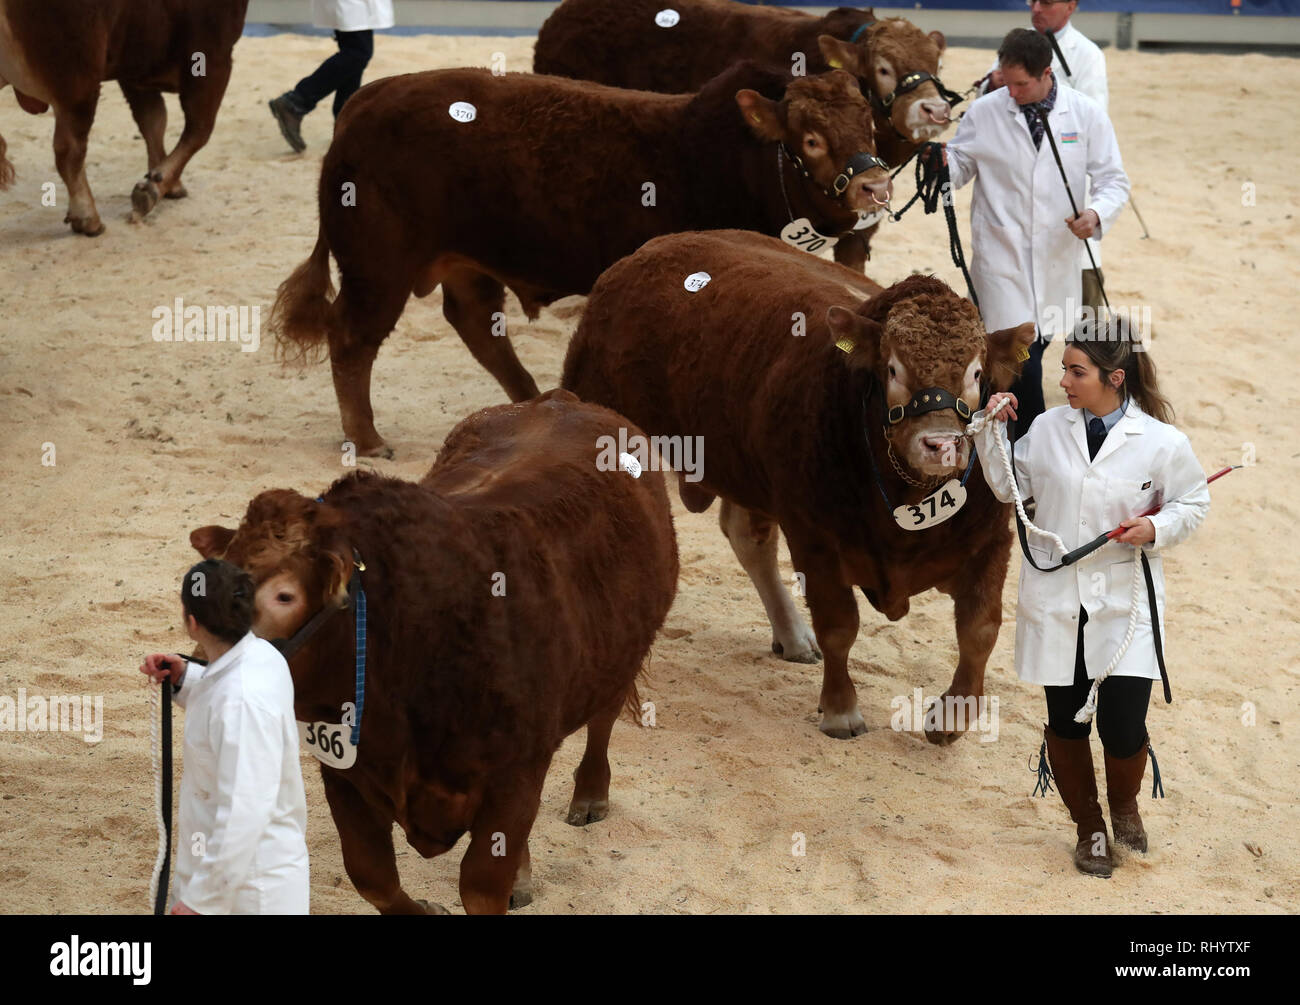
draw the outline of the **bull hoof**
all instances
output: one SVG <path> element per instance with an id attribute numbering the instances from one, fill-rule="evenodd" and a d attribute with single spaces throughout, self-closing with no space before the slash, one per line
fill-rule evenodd
<path id="1" fill-rule="evenodd" d="M 74 217 L 69 213 L 65 218 L 64 222 L 70 225 L 73 231 L 89 237 L 98 236 L 104 232 L 105 226 L 97 214 L 89 217 Z"/>
<path id="2" fill-rule="evenodd" d="M 356 443 L 356 452 L 358 456 L 387 459 L 394 459 L 394 449 L 381 439 L 379 439 L 371 445 L 364 445 L 361 443 Z"/>
<path id="3" fill-rule="evenodd" d="M 608 800 L 580 800 L 575 798 L 569 808 L 566 821 L 569 825 L 580 827 L 590 823 L 602 820 L 607 816 L 609 809 Z"/>
<path id="4" fill-rule="evenodd" d="M 153 177 L 148 177 L 135 185 L 131 198 L 133 210 L 140 217 L 146 216 L 156 205 L 160 197 L 160 191 Z"/>
<path id="5" fill-rule="evenodd" d="M 449 915 L 450 913 L 446 908 L 439 904 L 420 899 L 414 902 L 424 908 L 426 914 L 435 915 Z"/>
<path id="6" fill-rule="evenodd" d="M 944 746 L 950 745 L 956 742 L 963 734 L 960 732 L 949 732 L 941 730 L 932 730 L 926 727 L 925 732 L 926 739 L 933 745 Z"/>
<path id="7" fill-rule="evenodd" d="M 819 729 L 826 735 L 836 739 L 848 740 L 867 732 L 867 727 L 859 711 L 855 708 L 848 713 L 830 714 L 824 713 Z"/>
<path id="8" fill-rule="evenodd" d="M 180 199 L 188 197 L 188 192 L 184 185 L 179 182 L 166 192 L 164 197 L 168 199 Z"/>
<path id="9" fill-rule="evenodd" d="M 533 889 L 530 885 L 525 887 L 516 887 L 511 894 L 509 904 L 509 910 L 516 910 L 527 906 L 533 902 L 534 898 L 534 893 Z"/>
<path id="10" fill-rule="evenodd" d="M 771 645 L 772 652 L 787 661 L 805 664 L 814 664 L 822 660 L 822 654 L 815 644 L 786 656 L 784 646 L 780 642 L 774 639 Z"/>

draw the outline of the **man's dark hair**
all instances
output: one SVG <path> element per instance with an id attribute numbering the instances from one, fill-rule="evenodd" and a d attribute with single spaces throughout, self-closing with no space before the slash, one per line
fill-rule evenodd
<path id="1" fill-rule="evenodd" d="M 216 559 L 205 559 L 191 567 L 184 577 L 181 590 L 182 605 L 186 614 L 194 616 L 202 627 L 224 641 L 232 643 L 238 642 L 252 628 L 254 587 L 249 574 L 232 563 Z"/>
<path id="2" fill-rule="evenodd" d="M 1004 69 L 1009 65 L 1022 67 L 1027 73 L 1034 77 L 1041 77 L 1052 61 L 1052 46 L 1045 36 L 1031 29 L 1016 28 L 1010 31 L 1004 38 L 998 50 L 999 65 Z"/>

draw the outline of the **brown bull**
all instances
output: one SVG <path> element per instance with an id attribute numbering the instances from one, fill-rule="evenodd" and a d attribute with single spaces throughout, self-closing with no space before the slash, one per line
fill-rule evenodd
<path id="1" fill-rule="evenodd" d="M 375 356 L 413 294 L 422 298 L 441 285 L 444 316 L 514 401 L 533 397 L 538 387 L 516 357 L 503 322 L 506 288 L 517 295 L 528 318 L 560 297 L 586 293 L 604 268 L 656 235 L 683 230 L 735 227 L 777 233 L 795 217 L 807 217 L 821 228 L 850 229 L 859 213 L 888 199 L 885 172 L 862 161 L 875 150 L 870 112 L 852 76 L 840 71 L 795 80 L 742 62 L 692 96 L 650 94 L 528 74 L 493 75 L 483 69 L 442 70 L 387 78 L 363 87 L 345 105 L 323 163 L 319 191 L 320 231 L 312 255 L 281 285 L 270 324 L 290 356 L 328 346 L 344 434 L 364 455 L 388 452 L 374 424 L 369 383 Z M 331 302 L 330 253 L 340 266 L 341 291 Z"/>
<path id="2" fill-rule="evenodd" d="M 37 115 L 52 106 L 55 112 L 54 146 L 56 167 L 68 191 L 69 205 L 65 220 L 77 232 L 94 237 L 104 230 L 84 169 L 87 144 L 103 81 L 117 79 L 146 144 L 148 172 L 132 193 L 133 210 L 142 217 L 163 197 L 180 198 L 187 194 L 180 175 L 191 157 L 208 142 L 231 71 L 233 47 L 242 33 L 247 0 L 0 0 L 0 89 L 11 83 L 24 110 Z M 167 115 L 161 91 L 178 92 L 186 123 L 176 146 L 168 155 L 163 147 Z M 5 157 L 6 144 L 0 137 L 0 190 L 13 182 L 13 166 Z"/>
<path id="3" fill-rule="evenodd" d="M 812 662 L 825 653 L 821 730 L 844 739 L 866 731 L 847 663 L 860 624 L 854 586 L 891 621 L 906 615 L 912 596 L 934 588 L 953 596 L 959 658 L 948 694 L 978 699 L 1001 620 L 1001 599 L 1011 540 L 1007 507 L 994 497 L 973 464 L 963 419 L 991 389 L 1006 389 L 1018 370 L 1016 360 L 1035 335 L 1032 323 L 986 335 L 975 308 L 934 277 L 912 276 L 863 300 L 864 278 L 759 235 L 721 232 L 659 238 L 606 271 L 594 288 L 566 359 L 562 383 L 583 398 L 617 409 L 654 436 L 703 438 L 703 471 L 679 482 L 684 505 L 698 513 L 722 496 L 721 527 L 761 597 L 773 628 L 773 650 L 791 661 Z M 810 632 L 777 571 L 777 527 L 785 534 L 795 569 L 803 576 L 814 629 Z M 951 741 L 959 732 L 949 722 L 926 731 L 933 742 Z M 709 273 L 710 282 L 694 294 L 682 287 L 685 275 Z M 959 490 L 943 483 L 965 480 Z"/>
<path id="4" fill-rule="evenodd" d="M 354 762 L 345 768 L 322 757 L 322 777 L 349 876 L 360 894 L 383 913 L 421 913 L 427 907 L 403 891 L 395 862 L 391 826 L 400 824 L 410 845 L 426 858 L 448 851 L 467 830 L 472 835 L 460 869 L 460 896 L 467 913 L 501 912 L 532 900 L 528 840 L 551 757 L 567 735 L 586 725 L 587 741 L 567 819 L 579 827 L 607 815 L 609 792 L 608 738 L 622 707 L 637 704 L 634 680 L 674 597 L 678 567 L 671 515 L 661 474 L 631 472 L 599 463 L 601 438 L 637 435 L 621 417 L 557 390 L 526 404 L 484 409 L 453 429 L 432 469 L 419 484 L 359 472 L 338 480 L 319 501 L 284 489 L 254 497 L 239 528 L 201 527 L 190 536 L 200 554 L 228 559 L 249 571 L 257 584 L 254 630 L 261 637 L 291 639 L 317 612 L 352 603 L 359 585 L 365 596 L 365 681 L 358 694 L 355 655 L 359 633 L 353 611 L 329 615 L 290 659 L 297 717 L 343 756 L 350 725 L 345 704 L 352 701 L 361 724 Z"/>
<path id="5" fill-rule="evenodd" d="M 750 59 L 798 73 L 816 73 L 839 67 L 856 75 L 873 106 L 879 156 L 893 167 L 905 162 L 922 142 L 936 138 L 947 127 L 952 106 L 936 81 L 946 40 L 940 31 L 926 33 L 902 18 L 876 19 L 872 10 L 838 7 L 823 16 L 721 0 L 564 0 L 540 29 L 534 55 L 534 71 L 636 89 L 676 93 L 695 90 L 737 59 Z M 836 243 L 836 259 L 862 269 L 876 224 Z M 678 16 L 670 25 L 660 24 L 665 7 Z"/>

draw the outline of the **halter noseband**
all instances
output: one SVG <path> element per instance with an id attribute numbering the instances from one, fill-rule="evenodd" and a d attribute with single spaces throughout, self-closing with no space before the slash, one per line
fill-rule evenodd
<path id="1" fill-rule="evenodd" d="M 838 175 L 833 179 L 831 188 L 821 188 L 822 193 L 829 199 L 842 199 L 854 176 L 875 167 L 887 172 L 890 168 L 883 160 L 871 153 L 860 152 L 853 155 Z M 811 179 L 811 175 L 801 158 L 782 143 L 785 153 L 806 178 Z"/>
<path id="2" fill-rule="evenodd" d="M 972 416 L 970 406 L 962 399 L 939 387 L 924 388 L 915 394 L 907 405 L 896 405 L 888 408 L 887 419 L 890 425 L 895 425 L 905 419 L 937 410 L 952 409 L 964 423 L 968 423 Z"/>

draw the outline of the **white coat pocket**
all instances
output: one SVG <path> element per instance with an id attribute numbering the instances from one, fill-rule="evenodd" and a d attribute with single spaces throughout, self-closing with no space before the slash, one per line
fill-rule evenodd
<path id="1" fill-rule="evenodd" d="M 1107 482 L 1104 511 L 1103 515 L 1107 530 L 1117 526 L 1125 520 L 1136 517 L 1159 502 L 1159 494 L 1153 478 L 1138 480 L 1128 478 L 1110 477 Z"/>

